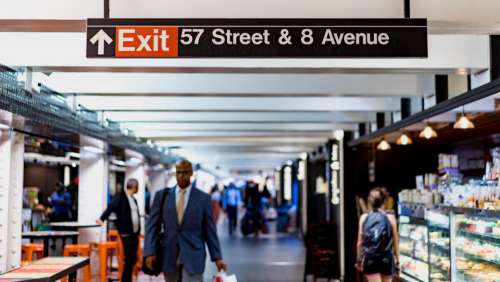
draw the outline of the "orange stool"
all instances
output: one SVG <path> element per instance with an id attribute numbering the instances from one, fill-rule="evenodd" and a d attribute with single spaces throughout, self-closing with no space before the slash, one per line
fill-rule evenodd
<path id="1" fill-rule="evenodd" d="M 137 252 L 137 260 L 136 264 L 134 268 L 134 276 L 137 276 L 138 274 L 138 273 L 142 267 L 142 255 L 143 251 L 142 249 L 143 247 L 144 235 L 140 235 L 139 240 Z"/>
<path id="2" fill-rule="evenodd" d="M 23 261 L 28 262 L 28 263 L 33 261 L 33 254 L 37 255 L 36 256 L 36 259 L 40 259 L 43 258 L 44 254 L 44 245 L 42 244 L 32 243 L 22 244 Z"/>
<path id="3" fill-rule="evenodd" d="M 119 241 L 120 239 L 120 238 L 119 234 L 117 230 L 109 230 L 108 233 L 108 240 L 111 241 Z"/>
<path id="4" fill-rule="evenodd" d="M 121 240 L 121 238 L 117 230 L 109 230 L 108 233 L 108 240 L 112 242 L 117 242 L 118 244 L 117 256 L 118 264 L 118 272 L 121 274 L 123 270 L 124 266 L 124 253 L 123 246 Z M 112 262 L 110 259 L 110 266 Z"/>
<path id="5" fill-rule="evenodd" d="M 116 252 L 117 258 L 118 258 L 119 268 L 119 272 L 121 275 L 122 271 L 122 266 L 121 266 L 123 263 L 119 256 L 119 242 L 115 241 L 111 242 L 107 241 L 109 242 L 102 242 L 97 244 L 98 251 L 99 255 L 99 275 L 100 277 L 99 281 L 102 282 L 106 282 L 107 280 L 107 269 L 108 264 L 107 264 L 110 251 L 112 252 Z"/>
<path id="6" fill-rule="evenodd" d="M 75 244 L 73 245 L 67 245 L 64 247 L 64 251 L 63 255 L 66 256 L 81 256 L 90 257 L 91 255 L 91 249 L 90 244 Z M 85 266 L 83 270 L 84 272 L 84 282 L 90 282 L 91 280 L 91 271 L 90 266 Z M 66 278 L 61 279 L 62 282 L 66 282 L 68 277 L 64 277 Z"/>

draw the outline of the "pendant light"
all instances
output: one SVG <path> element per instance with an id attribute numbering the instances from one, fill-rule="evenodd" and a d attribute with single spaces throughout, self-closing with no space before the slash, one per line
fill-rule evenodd
<path id="1" fill-rule="evenodd" d="M 377 150 L 386 151 L 391 149 L 391 145 L 384 139 L 382 139 L 380 143 L 377 146 Z"/>
<path id="2" fill-rule="evenodd" d="M 424 138 L 428 140 L 432 138 L 436 138 L 437 137 L 437 133 L 431 126 L 427 125 L 419 134 L 420 139 L 421 138 Z"/>
<path id="3" fill-rule="evenodd" d="M 471 129 L 475 128 L 474 124 L 466 117 L 465 112 L 465 106 L 463 106 L 463 109 L 461 117 L 456 121 L 453 127 L 455 129 Z"/>
<path id="4" fill-rule="evenodd" d="M 413 143 L 412 139 L 406 134 L 404 133 L 397 139 L 396 143 L 397 145 L 401 145 L 404 146 L 413 144 Z"/>

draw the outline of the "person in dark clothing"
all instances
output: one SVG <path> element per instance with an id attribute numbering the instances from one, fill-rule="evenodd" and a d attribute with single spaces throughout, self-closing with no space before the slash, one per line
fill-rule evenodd
<path id="1" fill-rule="evenodd" d="M 227 213 L 229 223 L 228 225 L 229 233 L 231 236 L 237 227 L 238 210 L 241 200 L 240 192 L 232 182 L 226 190 L 224 196 L 224 207 Z"/>
<path id="2" fill-rule="evenodd" d="M 121 277 L 121 281 L 126 282 L 132 281 L 132 273 L 137 260 L 137 252 L 139 241 L 139 236 L 141 228 L 140 223 L 140 216 L 137 202 L 133 195 L 137 193 L 140 185 L 136 179 L 129 179 L 126 186 L 126 190 L 114 197 L 112 202 L 97 221 L 101 226 L 113 211 L 116 215 L 117 219 L 116 224 L 122 242 L 124 253 L 124 268 Z"/>
<path id="3" fill-rule="evenodd" d="M 368 282 L 391 282 L 395 273 L 396 275 L 399 263 L 399 239 L 397 229 L 397 223 L 394 215 L 386 213 L 383 209 L 385 198 L 384 192 L 379 188 L 375 188 L 370 191 L 368 201 L 373 210 L 361 216 L 359 226 L 357 248 L 357 258 L 356 268 L 364 273 Z"/>
<path id="4" fill-rule="evenodd" d="M 247 212 L 251 217 L 254 224 L 253 229 L 254 227 L 254 232 L 255 236 L 258 236 L 261 229 L 262 224 L 263 220 L 262 212 L 262 196 L 260 192 L 257 184 L 253 182 L 248 182 L 247 187 L 245 191 L 245 204 Z"/>
<path id="5" fill-rule="evenodd" d="M 56 183 L 56 191 L 53 192 L 50 198 L 51 203 L 53 207 L 53 212 L 51 216 L 51 222 L 63 222 L 71 220 L 71 197 L 67 190 L 61 182 Z"/>

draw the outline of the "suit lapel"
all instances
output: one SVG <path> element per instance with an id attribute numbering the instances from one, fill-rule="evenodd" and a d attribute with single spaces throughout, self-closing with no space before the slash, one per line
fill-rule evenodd
<path id="1" fill-rule="evenodd" d="M 177 213 L 176 202 L 176 189 L 175 187 L 168 197 L 168 209 L 174 214 L 173 218 L 176 226 L 180 225 L 179 224 Z"/>
<path id="2" fill-rule="evenodd" d="M 196 192 L 194 187 L 192 187 L 191 190 L 187 204 L 186 208 L 185 209 L 182 222 L 180 223 L 181 227 L 185 224 L 183 223 L 186 222 L 186 218 L 190 216 L 190 212 L 192 208 L 193 204 L 193 202 L 196 196 Z"/>

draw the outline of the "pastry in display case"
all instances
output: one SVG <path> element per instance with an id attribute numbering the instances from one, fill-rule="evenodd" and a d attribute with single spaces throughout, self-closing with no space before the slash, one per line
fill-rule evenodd
<path id="1" fill-rule="evenodd" d="M 455 209 L 454 221 L 455 229 L 455 236 L 453 245 L 455 249 L 455 273 L 456 281 L 493 282 L 500 281 L 500 212 L 475 209 Z"/>
<path id="2" fill-rule="evenodd" d="M 400 215 L 399 219 L 400 251 L 400 265 L 401 277 L 404 281 L 417 282 L 429 282 L 428 249 L 428 230 L 425 219 L 404 215 Z"/>
<path id="3" fill-rule="evenodd" d="M 429 209 L 426 216 L 428 225 L 429 237 L 429 260 L 430 282 L 447 282 L 451 281 L 451 264 L 450 233 L 450 208 L 436 208 L 434 209 Z"/>

